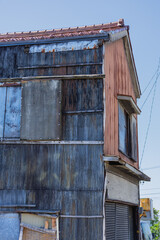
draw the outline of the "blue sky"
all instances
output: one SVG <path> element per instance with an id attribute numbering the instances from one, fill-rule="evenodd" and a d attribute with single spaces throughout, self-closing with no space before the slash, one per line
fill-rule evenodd
<path id="1" fill-rule="evenodd" d="M 130 25 L 130 34 L 137 70 L 142 91 L 150 80 L 157 68 L 160 55 L 160 16 L 159 12 L 160 8 L 160 0 L 126 0 L 116 1 L 101 0 L 97 1 L 93 0 L 84 1 L 84 0 L 79 1 L 67 0 L 69 1 L 59 0 L 60 1 L 48 0 L 44 1 L 40 0 L 13 0 L 0 0 L 0 33 L 35 30 L 40 30 L 67 27 L 71 27 L 105 23 L 116 21 L 121 18 L 124 18 L 125 24 Z M 160 80 L 159 78 L 157 85 L 155 100 L 153 108 L 152 117 L 148 138 L 145 150 L 142 164 L 142 168 L 146 168 L 154 166 L 160 166 L 160 139 L 159 141 L 160 129 L 159 125 L 160 119 Z M 160 193 L 160 168 L 145 171 L 153 180 L 149 183 L 144 183 L 142 186 L 142 193 L 147 195 L 142 195 L 145 197 L 152 196 L 156 208 L 160 209 L 160 194 L 155 194 L 149 195 L 149 193 Z M 146 103 L 141 114 L 138 119 L 139 123 L 139 138 L 140 158 L 141 158 L 144 141 L 149 118 L 151 103 L 153 92 Z M 140 108 L 147 95 L 146 93 L 138 102 Z"/>

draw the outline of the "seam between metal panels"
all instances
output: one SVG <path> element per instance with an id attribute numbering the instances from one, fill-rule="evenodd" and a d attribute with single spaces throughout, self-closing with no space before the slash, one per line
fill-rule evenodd
<path id="1" fill-rule="evenodd" d="M 103 112 L 103 109 L 98 109 L 100 110 L 88 110 L 74 111 L 62 111 L 63 114 L 82 114 L 85 113 L 83 114 L 88 113 L 99 113 Z"/>
<path id="2" fill-rule="evenodd" d="M 92 219 L 99 218 L 103 218 L 103 215 L 87 216 L 75 215 L 58 215 L 62 218 L 80 218 L 85 219 L 83 218 L 91 219 L 94 218 Z"/>
<path id="3" fill-rule="evenodd" d="M 103 189 L 77 189 L 79 188 L 75 189 L 67 189 L 63 188 L 59 189 L 49 188 L 35 188 L 31 189 L 33 188 L 27 189 L 13 188 L 10 188 L 6 189 L 0 189 L 0 192 L 8 190 L 6 191 L 14 191 L 16 190 L 17 192 L 23 190 L 21 191 L 26 191 L 24 192 L 29 191 L 47 191 L 62 192 L 60 191 L 65 192 L 103 192 Z"/>
<path id="4" fill-rule="evenodd" d="M 53 145 L 103 145 L 104 143 L 104 141 L 2 141 L 1 140 L 0 145 L 7 144 L 34 144 L 32 145 L 37 144 L 39 144 L 44 145 L 42 144 L 46 145 L 44 144 Z"/>
<path id="5" fill-rule="evenodd" d="M 103 64 L 99 62 L 96 63 L 91 63 L 75 64 L 70 64 L 54 65 L 46 65 L 30 66 L 20 66 L 16 69 L 21 70 L 25 70 L 26 68 L 26 70 L 30 69 L 45 68 L 56 68 L 67 67 L 71 67 L 86 66 L 101 65 Z"/>

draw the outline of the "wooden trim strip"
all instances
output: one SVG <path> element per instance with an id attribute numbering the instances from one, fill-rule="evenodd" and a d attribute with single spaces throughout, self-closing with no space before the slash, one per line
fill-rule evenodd
<path id="1" fill-rule="evenodd" d="M 57 80 L 77 80 L 92 79 L 90 80 L 95 79 L 101 79 L 105 78 L 105 75 L 103 74 L 84 74 L 82 75 L 60 75 L 44 76 L 31 76 L 15 78 L 0 78 L 0 82 L 18 82 L 23 81 L 40 80 L 50 80 L 48 79 Z"/>

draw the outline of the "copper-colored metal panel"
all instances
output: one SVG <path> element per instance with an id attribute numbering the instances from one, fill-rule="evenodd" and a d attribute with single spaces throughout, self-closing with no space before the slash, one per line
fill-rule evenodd
<path id="1" fill-rule="evenodd" d="M 119 144 L 118 141 L 118 104 L 117 95 L 124 95 L 131 96 L 136 103 L 136 99 L 133 86 L 130 72 L 129 67 L 126 56 L 123 42 L 123 38 L 110 44 L 106 43 L 105 46 L 104 67 L 105 79 L 105 104 L 106 114 L 105 119 L 104 142 L 105 142 L 104 147 L 104 155 L 115 155 L 119 156 L 129 163 L 136 167 L 138 166 L 138 160 L 136 164 L 130 159 L 123 154 L 118 151 Z"/>

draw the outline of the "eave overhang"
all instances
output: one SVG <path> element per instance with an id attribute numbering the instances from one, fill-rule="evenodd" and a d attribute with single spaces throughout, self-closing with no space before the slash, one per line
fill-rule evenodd
<path id="1" fill-rule="evenodd" d="M 21 46 L 30 45 L 37 45 L 46 44 L 57 43 L 73 41 L 82 41 L 86 40 L 90 41 L 98 39 L 99 40 L 105 41 L 109 41 L 109 34 L 107 32 L 103 32 L 105 33 L 101 33 L 92 35 L 87 35 L 67 37 L 58 38 L 46 39 L 28 40 L 20 41 L 16 41 L 0 42 L 0 47 L 12 46 L 23 45 Z M 101 41 L 100 44 L 102 44 Z"/>
<path id="2" fill-rule="evenodd" d="M 127 163 L 123 160 L 121 159 L 117 156 L 103 156 L 103 162 L 105 163 L 109 163 L 107 164 L 113 165 L 117 167 L 123 171 L 129 174 L 131 174 L 137 178 L 141 181 L 149 181 L 151 180 L 150 177 L 145 174 L 138 169 Z"/>
<path id="3" fill-rule="evenodd" d="M 134 101 L 132 97 L 130 96 L 118 95 L 117 98 L 119 101 L 127 111 L 129 114 L 140 114 L 141 112 L 141 111 L 137 105 Z"/>

